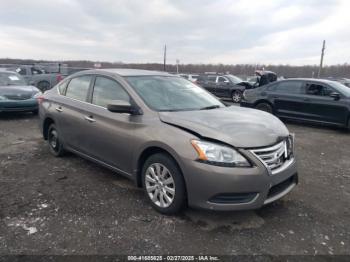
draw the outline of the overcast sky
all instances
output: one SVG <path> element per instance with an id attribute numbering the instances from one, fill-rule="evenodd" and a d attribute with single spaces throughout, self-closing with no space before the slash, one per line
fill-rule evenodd
<path id="1" fill-rule="evenodd" d="M 168 63 L 174 63 L 178 58 L 181 63 L 219 63 L 236 64 L 240 63 L 291 64 L 295 65 L 310 64 L 318 64 L 322 40 L 326 38 L 327 44 L 324 64 L 334 64 L 350 62 L 350 0 L 272 0 L 257 1 L 241 0 L 126 0 L 0 0 L 0 57 L 60 60 L 74 60 L 78 59 L 104 61 L 142 62 L 162 62 L 162 50 L 165 43 L 168 47 Z"/>

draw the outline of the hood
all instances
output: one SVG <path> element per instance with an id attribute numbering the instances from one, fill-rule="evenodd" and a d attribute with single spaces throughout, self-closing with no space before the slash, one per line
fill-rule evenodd
<path id="1" fill-rule="evenodd" d="M 233 106 L 229 107 L 207 110 L 179 112 L 159 112 L 160 121 L 189 130 L 205 138 L 215 139 L 239 148 L 251 148 L 268 146 L 277 143 L 283 138 L 288 136 L 289 132 L 285 125 L 276 117 L 268 113 L 253 109 Z"/>
<path id="2" fill-rule="evenodd" d="M 31 96 L 39 92 L 39 91 L 36 87 L 32 86 L 19 86 L 12 85 L 8 86 L 0 86 L 0 96 L 5 96 L 5 97 L 9 96 L 18 95 L 27 96 Z"/>

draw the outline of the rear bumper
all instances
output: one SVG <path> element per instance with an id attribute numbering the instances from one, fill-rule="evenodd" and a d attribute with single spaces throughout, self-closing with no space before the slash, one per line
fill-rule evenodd
<path id="1" fill-rule="evenodd" d="M 38 103 L 36 99 L 28 99 L 26 100 L 14 100 L 4 101 L 0 101 L 0 112 L 28 112 L 38 110 Z"/>
<path id="2" fill-rule="evenodd" d="M 281 198 L 290 192 L 298 184 L 298 177 L 296 163 L 294 159 L 293 162 L 285 169 L 277 174 L 271 175 L 263 164 L 258 164 L 254 167 L 250 168 L 232 168 L 212 166 L 206 164 L 193 161 L 184 170 L 188 196 L 188 201 L 190 206 L 203 209 L 228 211 L 235 210 L 240 210 L 257 209 Z"/>

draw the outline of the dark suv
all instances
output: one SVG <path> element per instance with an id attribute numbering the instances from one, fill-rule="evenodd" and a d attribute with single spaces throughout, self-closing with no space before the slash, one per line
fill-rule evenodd
<path id="1" fill-rule="evenodd" d="M 241 101 L 242 95 L 245 89 L 252 87 L 249 83 L 244 81 L 238 77 L 229 74 L 225 75 L 211 74 L 203 74 L 198 77 L 196 83 L 204 88 L 216 96 L 222 98 L 230 98 L 233 102 L 237 103 Z"/>
<path id="2" fill-rule="evenodd" d="M 245 91 L 243 98 L 241 102 L 241 106 L 255 108 L 272 113 L 281 118 L 296 119 L 329 124 L 346 127 L 350 128 L 350 89 L 339 82 L 327 80 L 315 79 L 289 79 L 276 82 L 251 90 Z"/>

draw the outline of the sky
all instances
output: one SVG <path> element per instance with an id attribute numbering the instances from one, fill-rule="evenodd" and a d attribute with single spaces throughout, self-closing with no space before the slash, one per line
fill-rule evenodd
<path id="1" fill-rule="evenodd" d="M 167 62 L 174 65 L 177 59 L 182 63 L 265 64 L 279 64 L 302 65 L 319 63 L 322 40 L 326 40 L 324 65 L 350 63 L 350 0 L 344 0 L 236 0 L 72 0 L 0 0 L 0 58 L 11 58 L 58 60 L 85 60 L 132 63 L 162 63 L 164 44 L 167 44 Z"/>

